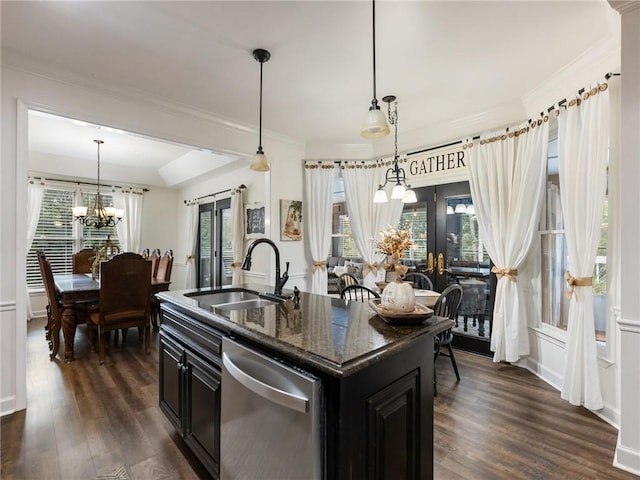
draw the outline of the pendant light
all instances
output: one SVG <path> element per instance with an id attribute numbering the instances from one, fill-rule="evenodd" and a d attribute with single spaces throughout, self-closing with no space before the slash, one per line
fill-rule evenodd
<path id="1" fill-rule="evenodd" d="M 383 101 L 388 104 L 388 115 L 389 121 L 394 127 L 394 153 L 393 166 L 387 169 L 384 184 L 380 185 L 373 198 L 373 203 L 384 203 L 388 202 L 387 194 L 384 189 L 388 183 L 394 184 L 390 197 L 393 199 L 400 199 L 404 203 L 416 203 L 417 199 L 416 194 L 406 182 L 406 173 L 404 169 L 399 166 L 398 143 L 397 129 L 398 117 L 396 97 L 392 95 L 383 97 Z M 390 105 L 394 101 L 394 108 L 392 112 Z"/>
<path id="2" fill-rule="evenodd" d="M 253 56 L 260 64 L 260 96 L 259 119 L 259 145 L 255 156 L 250 166 L 250 169 L 255 171 L 264 172 L 269 171 L 270 167 L 265 154 L 264 154 L 262 146 L 262 90 L 263 68 L 263 64 L 269 60 L 271 55 L 267 50 L 261 49 L 255 49 L 253 52 Z"/>
<path id="3" fill-rule="evenodd" d="M 376 96 L 376 64 L 375 41 L 375 0 L 372 1 L 373 13 L 372 21 L 373 29 L 373 96 L 372 101 L 366 116 L 360 133 L 362 137 L 371 139 L 383 137 L 389 134 L 390 130 L 384 114 L 380 109 Z"/>

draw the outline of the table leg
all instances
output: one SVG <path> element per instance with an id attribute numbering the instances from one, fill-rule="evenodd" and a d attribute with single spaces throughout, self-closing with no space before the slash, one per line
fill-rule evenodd
<path id="1" fill-rule="evenodd" d="M 64 357 L 65 364 L 74 360 L 74 340 L 76 328 L 76 320 L 73 306 L 73 303 L 62 305 L 62 328 L 65 346 Z"/>

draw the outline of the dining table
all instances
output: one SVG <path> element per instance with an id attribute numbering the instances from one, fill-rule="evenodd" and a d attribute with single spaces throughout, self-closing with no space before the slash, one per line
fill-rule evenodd
<path id="1" fill-rule="evenodd" d="M 51 332 L 52 348 L 50 356 L 51 361 L 56 357 L 59 350 L 59 333 L 62 328 L 64 343 L 64 362 L 68 363 L 74 360 L 74 346 L 75 334 L 78 321 L 75 311 L 75 305 L 84 304 L 99 303 L 100 285 L 99 280 L 94 279 L 91 274 L 53 274 L 55 287 L 61 303 L 61 319 L 54 321 Z M 151 283 L 152 295 L 162 291 L 167 291 L 171 282 L 152 278 Z"/>

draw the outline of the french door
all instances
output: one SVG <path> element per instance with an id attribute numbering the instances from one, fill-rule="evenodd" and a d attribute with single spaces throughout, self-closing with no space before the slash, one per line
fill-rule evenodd
<path id="1" fill-rule="evenodd" d="M 197 250 L 197 288 L 215 287 L 232 284 L 231 264 L 233 260 L 232 249 L 232 224 L 230 199 L 225 199 L 199 206 L 199 220 Z"/>
<path id="2" fill-rule="evenodd" d="M 480 236 L 468 182 L 460 182 L 414 189 L 419 203 L 405 205 L 401 223 L 411 228 L 414 241 L 414 250 L 406 262 L 418 271 L 425 273 L 431 278 L 436 291 L 441 292 L 449 285 L 455 283 L 463 287 L 463 298 L 454 332 L 454 346 L 490 356 L 489 344 L 492 326 L 492 315 L 495 286 L 495 275 L 490 273 L 491 263 Z"/>

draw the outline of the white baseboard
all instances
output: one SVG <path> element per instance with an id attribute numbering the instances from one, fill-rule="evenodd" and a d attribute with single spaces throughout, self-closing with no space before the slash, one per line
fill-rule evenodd
<path id="1" fill-rule="evenodd" d="M 3 416 L 11 414 L 15 412 L 15 408 L 16 402 L 15 396 L 11 396 L 0 399 L 0 416 Z"/>
<path id="2" fill-rule="evenodd" d="M 623 446 L 620 443 L 620 439 L 619 437 L 613 462 L 613 466 L 620 469 L 631 473 L 640 476 L 640 451 L 631 449 Z"/>

